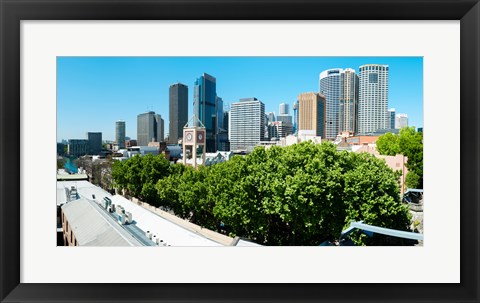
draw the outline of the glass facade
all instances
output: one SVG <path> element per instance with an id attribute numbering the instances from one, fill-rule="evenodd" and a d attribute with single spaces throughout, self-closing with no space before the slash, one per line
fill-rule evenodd
<path id="1" fill-rule="evenodd" d="M 169 143 L 178 144 L 178 140 L 182 138 L 183 134 L 183 128 L 188 121 L 188 87 L 181 83 L 175 83 L 169 87 Z"/>
<path id="2" fill-rule="evenodd" d="M 200 78 L 196 79 L 194 87 L 194 116 L 202 122 L 206 129 L 206 152 L 215 152 L 217 149 L 217 142 L 216 138 L 217 128 L 217 110 L 216 105 L 217 101 L 216 88 L 216 79 L 212 76 L 204 73 Z M 198 122 L 195 119 L 195 125 L 200 126 Z"/>

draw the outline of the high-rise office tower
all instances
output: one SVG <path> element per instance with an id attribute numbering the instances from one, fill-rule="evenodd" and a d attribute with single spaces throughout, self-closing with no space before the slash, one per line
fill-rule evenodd
<path id="1" fill-rule="evenodd" d="M 137 142 L 138 146 L 147 146 L 149 142 L 162 142 L 164 138 L 164 121 L 161 116 L 152 111 L 137 115 Z"/>
<path id="2" fill-rule="evenodd" d="M 268 121 L 269 123 L 271 122 L 275 122 L 276 120 L 275 113 L 273 112 L 269 112 L 267 116 L 268 117 Z"/>
<path id="3" fill-rule="evenodd" d="M 289 113 L 289 105 L 286 103 L 281 103 L 279 107 L 279 115 L 288 115 Z"/>
<path id="4" fill-rule="evenodd" d="M 228 125 L 225 125 L 224 118 L 224 104 L 223 99 L 217 96 L 216 100 L 217 116 L 216 114 L 217 119 L 216 132 L 216 150 L 223 151 L 228 151 Z"/>
<path id="5" fill-rule="evenodd" d="M 194 114 L 196 118 L 202 122 L 206 129 L 206 152 L 215 152 L 217 149 L 216 143 L 217 123 L 217 110 L 216 105 L 217 101 L 216 88 L 216 78 L 203 72 L 203 75 L 197 79 L 196 79 L 194 87 Z M 195 119 L 195 125 L 199 126 L 199 124 Z"/>
<path id="6" fill-rule="evenodd" d="M 396 113 L 395 108 L 392 108 L 388 110 L 389 114 L 389 128 L 391 129 L 395 129 L 395 123 Z"/>
<path id="7" fill-rule="evenodd" d="M 400 113 L 396 115 L 395 123 L 395 127 L 396 129 L 400 129 L 404 127 L 408 127 L 408 115 L 406 114 L 402 114 Z"/>
<path id="8" fill-rule="evenodd" d="M 102 149 L 102 133 L 100 132 L 87 132 L 87 137 L 89 149 L 88 147 L 88 153 L 92 155 L 99 155 Z"/>
<path id="9" fill-rule="evenodd" d="M 115 139 L 119 149 L 123 149 L 125 148 L 126 132 L 126 128 L 125 121 L 116 121 L 115 126 Z"/>
<path id="10" fill-rule="evenodd" d="M 297 133 L 298 123 L 298 112 L 299 102 L 300 101 L 296 100 L 293 105 L 293 132 L 294 134 Z"/>
<path id="11" fill-rule="evenodd" d="M 302 132 L 311 134 L 315 136 L 321 136 L 323 139 L 325 136 L 326 100 L 325 96 L 319 93 L 310 92 L 306 93 L 303 93 L 298 96 L 299 106 L 298 133 Z"/>
<path id="12" fill-rule="evenodd" d="M 366 134 L 382 130 L 389 129 L 390 116 L 388 114 L 388 81 L 389 69 L 388 65 L 372 64 L 368 64 L 359 67 L 359 90 L 358 113 L 358 134 Z"/>
<path id="13" fill-rule="evenodd" d="M 335 139 L 339 132 L 339 108 L 341 93 L 341 76 L 344 70 L 340 68 L 336 68 L 323 71 L 320 74 L 319 86 L 320 88 L 320 93 L 324 95 L 326 100 L 326 127 L 325 138 L 330 139 Z"/>
<path id="14" fill-rule="evenodd" d="M 356 133 L 357 129 L 357 125 L 356 124 L 357 120 L 358 90 L 358 77 L 353 69 L 347 68 L 341 72 L 340 83 L 340 96 L 338 112 L 338 132 L 345 132 Z"/>
<path id="15" fill-rule="evenodd" d="M 240 99 L 239 102 L 232 103 L 230 113 L 230 125 L 229 129 L 230 133 L 230 150 L 252 150 L 259 142 L 264 140 L 265 124 L 265 107 L 264 103 L 255 98 L 246 98 L 244 99 Z"/>
<path id="16" fill-rule="evenodd" d="M 188 121 L 188 86 L 181 83 L 176 83 L 169 86 L 169 143 L 174 144 L 178 144 L 179 139 L 181 139 L 183 135 L 183 128 Z"/>

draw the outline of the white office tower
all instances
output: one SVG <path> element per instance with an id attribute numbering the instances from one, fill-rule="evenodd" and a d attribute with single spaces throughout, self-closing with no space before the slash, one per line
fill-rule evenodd
<path id="1" fill-rule="evenodd" d="M 406 114 L 400 114 L 400 113 L 396 115 L 395 120 L 395 127 L 396 129 L 400 129 L 406 127 L 408 127 L 408 115 Z"/>
<path id="2" fill-rule="evenodd" d="M 281 103 L 279 107 L 279 114 L 282 115 L 288 115 L 289 113 L 289 105 L 286 103 Z"/>
<path id="3" fill-rule="evenodd" d="M 325 134 L 325 138 L 330 139 L 335 139 L 339 131 L 339 110 L 341 87 L 341 76 L 344 69 L 338 68 L 326 70 L 320 73 L 320 78 L 319 83 L 320 89 L 320 93 L 324 95 L 326 99 Z"/>
<path id="4" fill-rule="evenodd" d="M 359 91 L 358 114 L 358 134 L 367 134 L 390 128 L 389 122 L 390 118 L 388 110 L 388 79 L 389 69 L 388 65 L 370 64 L 360 66 L 359 75 Z"/>
<path id="5" fill-rule="evenodd" d="M 230 126 L 229 130 L 230 134 L 230 151 L 241 150 L 252 150 L 259 142 L 264 140 L 265 114 L 265 107 L 264 103 L 255 98 L 246 98 L 231 104 L 230 117 Z"/>

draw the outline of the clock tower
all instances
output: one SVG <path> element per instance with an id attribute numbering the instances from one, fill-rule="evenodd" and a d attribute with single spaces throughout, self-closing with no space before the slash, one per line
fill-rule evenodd
<path id="1" fill-rule="evenodd" d="M 197 169 L 199 164 L 198 162 L 197 151 L 200 151 L 202 160 L 200 164 L 204 164 L 206 160 L 206 131 L 205 127 L 194 126 L 190 127 L 184 127 L 183 132 L 183 165 L 190 165 Z M 189 160 L 187 163 L 187 159 L 192 159 L 191 164 Z"/>

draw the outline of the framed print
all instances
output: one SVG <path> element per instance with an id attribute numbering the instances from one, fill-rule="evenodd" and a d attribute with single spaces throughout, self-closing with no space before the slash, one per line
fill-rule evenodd
<path id="1" fill-rule="evenodd" d="M 0 295 L 2 302 L 46 301 L 221 302 L 313 301 L 333 302 L 479 302 L 479 292 L 478 122 L 479 45 L 480 7 L 477 0 L 385 1 L 214 1 L 202 0 L 177 3 L 169 1 L 24 1 L 0 0 L 1 31 L 0 178 L 1 212 Z M 158 81 L 161 72 L 171 75 L 170 83 L 186 81 L 178 71 L 207 64 L 220 66 L 212 77 L 207 70 L 195 71 L 200 87 L 223 69 L 239 77 L 254 79 L 275 91 L 292 84 L 288 72 L 300 80 L 306 70 L 294 69 L 308 59 L 311 65 L 319 65 L 313 77 L 317 89 L 320 82 L 341 67 L 339 73 L 364 72 L 369 83 L 381 83 L 386 72 L 391 58 L 401 63 L 390 65 L 392 77 L 396 65 L 408 69 L 400 78 L 421 78 L 420 93 L 423 103 L 411 115 L 421 117 L 424 149 L 425 224 L 421 223 L 423 246 L 325 247 L 300 236 L 275 241 L 262 235 L 226 231 L 222 238 L 234 243 L 270 244 L 263 247 L 188 247 L 167 247 L 174 242 L 152 239 L 161 233 L 140 224 L 140 215 L 106 194 L 89 193 L 108 213 L 108 220 L 128 226 L 106 240 L 149 247 L 58 247 L 52 232 L 50 201 L 56 198 L 53 174 L 53 142 L 69 124 L 96 125 L 94 119 L 107 119 L 106 115 L 98 116 L 95 111 L 109 103 L 102 113 L 115 112 L 115 108 L 147 99 L 145 83 Z M 185 142 L 194 156 L 200 143 L 206 150 L 213 141 L 205 119 L 201 125 L 185 129 Z M 124 86 L 141 85 L 126 104 L 121 93 L 115 95 L 117 102 L 107 101 L 113 94 L 103 91 L 104 79 L 125 78 Z M 63 232 L 77 228 L 71 216 L 75 201 L 59 211 Z M 80 243 L 102 243 L 98 237 L 86 239 L 73 232 L 59 241 L 74 246 Z M 236 105 L 262 103 L 251 95 L 224 98 Z M 317 58 L 350 58 L 348 63 L 323 68 Z M 134 120 L 107 122 L 125 136 Z M 164 130 L 156 108 L 144 108 L 157 124 L 153 132 Z M 161 149 L 160 142 L 149 133 L 141 145 Z M 190 240 L 206 231 L 202 228 L 184 227 Z M 135 64 L 141 61 L 152 71 L 148 80 Z M 85 127 L 80 130 L 94 141 L 99 137 L 95 130 Z M 83 73 L 94 62 L 102 61 L 96 73 Z M 81 181 L 68 188 L 68 196 L 75 196 Z M 233 224 L 225 219 L 216 231 L 232 228 Z M 174 62 L 172 70 L 156 64 L 162 60 Z M 128 78 L 123 76 L 119 66 L 130 66 Z M 97 87 L 90 96 L 78 88 Z M 412 95 L 404 94 L 392 99 L 393 104 Z M 161 91 L 157 98 L 167 102 L 168 94 Z M 130 242 L 126 231 L 140 236 Z M 234 78 L 231 90 L 244 82 Z M 414 91 L 413 85 L 404 85 L 403 92 Z M 270 131 L 281 132 L 277 122 Z M 87 148 L 86 142 L 77 142 L 79 148 Z M 89 217 L 87 224 L 95 225 L 96 219 Z M 357 64 L 352 58 L 368 58 Z M 398 58 L 411 58 L 415 65 Z M 71 107 L 64 111 L 63 107 L 68 101 Z M 226 83 L 226 75 L 217 79 Z M 242 139 L 236 148 L 242 150 Z M 234 242 L 231 234 L 240 236 Z M 312 97 L 301 94 L 298 99 Z M 294 243 L 315 243 L 309 246 Z"/>

